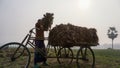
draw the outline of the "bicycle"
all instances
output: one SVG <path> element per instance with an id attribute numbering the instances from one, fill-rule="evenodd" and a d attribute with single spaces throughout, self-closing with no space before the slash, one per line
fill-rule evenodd
<path id="1" fill-rule="evenodd" d="M 4 45 L 0 47 L 0 66 L 1 64 L 0 68 L 2 67 L 3 68 L 9 67 L 10 68 L 24 68 L 22 67 L 27 68 L 28 68 L 31 60 L 31 55 L 30 51 L 31 47 L 35 49 L 35 47 L 37 51 L 40 52 L 41 56 L 47 57 L 46 56 L 46 55 L 43 51 L 43 50 L 35 46 L 35 33 L 36 35 L 35 30 L 36 29 L 40 30 L 37 28 L 32 28 L 27 35 L 26 35 L 21 43 L 17 42 L 11 42 Z"/>

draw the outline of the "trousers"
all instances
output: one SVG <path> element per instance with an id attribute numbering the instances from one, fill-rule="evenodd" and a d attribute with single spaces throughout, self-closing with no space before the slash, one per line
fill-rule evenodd
<path id="1" fill-rule="evenodd" d="M 47 58 L 41 55 L 39 51 L 35 50 L 38 48 L 39 48 L 45 53 L 46 53 L 45 48 L 44 40 L 35 40 L 35 47 L 34 60 L 34 64 L 38 63 L 39 62 L 46 62 Z"/>

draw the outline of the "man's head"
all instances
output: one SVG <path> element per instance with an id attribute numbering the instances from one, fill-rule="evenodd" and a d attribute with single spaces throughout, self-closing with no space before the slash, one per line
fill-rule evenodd
<path id="1" fill-rule="evenodd" d="M 43 20 L 39 19 L 38 18 L 38 22 L 41 22 Z"/>
<path id="2" fill-rule="evenodd" d="M 44 22 L 43 24 L 42 19 L 38 19 L 38 23 L 40 23 L 40 25 L 44 25 Z"/>

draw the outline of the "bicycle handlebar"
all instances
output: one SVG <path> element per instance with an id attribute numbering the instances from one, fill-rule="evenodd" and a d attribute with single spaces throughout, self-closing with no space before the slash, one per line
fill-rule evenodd
<path id="1" fill-rule="evenodd" d="M 30 33 L 34 33 L 33 31 L 34 29 L 41 30 L 38 28 L 33 28 L 28 32 Z"/>
<path id="2" fill-rule="evenodd" d="M 38 28 L 32 28 L 32 29 L 31 28 L 29 32 L 31 36 L 32 32 L 33 34 L 37 34 L 32 30 L 37 29 L 35 30 L 41 30 Z M 48 40 L 48 37 L 45 37 L 45 40 Z M 51 30 L 50 28 L 49 32 Z"/>
<path id="3" fill-rule="evenodd" d="M 34 29 L 41 30 L 38 28 L 33 28 L 28 32 L 33 33 L 34 33 L 33 31 Z M 50 29 L 47 31 L 51 31 L 51 27 Z"/>

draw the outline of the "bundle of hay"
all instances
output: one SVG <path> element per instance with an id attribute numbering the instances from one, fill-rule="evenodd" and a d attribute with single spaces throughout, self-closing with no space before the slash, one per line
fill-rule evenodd
<path id="1" fill-rule="evenodd" d="M 67 47 L 78 46 L 92 44 L 96 44 L 94 45 L 98 44 L 98 37 L 96 33 L 96 29 L 92 28 L 88 29 L 89 28 L 83 27 L 75 26 L 71 24 L 59 24 L 61 25 L 57 25 L 50 31 L 48 40 L 48 44 L 54 46 L 66 46 Z"/>
<path id="2" fill-rule="evenodd" d="M 53 24 L 53 19 L 54 19 L 53 15 L 55 14 L 52 13 L 47 13 L 43 15 L 44 17 L 42 19 L 43 24 L 44 23 L 43 27 L 44 25 L 44 30 L 47 31 L 50 27 L 51 29 L 51 25 Z"/>

